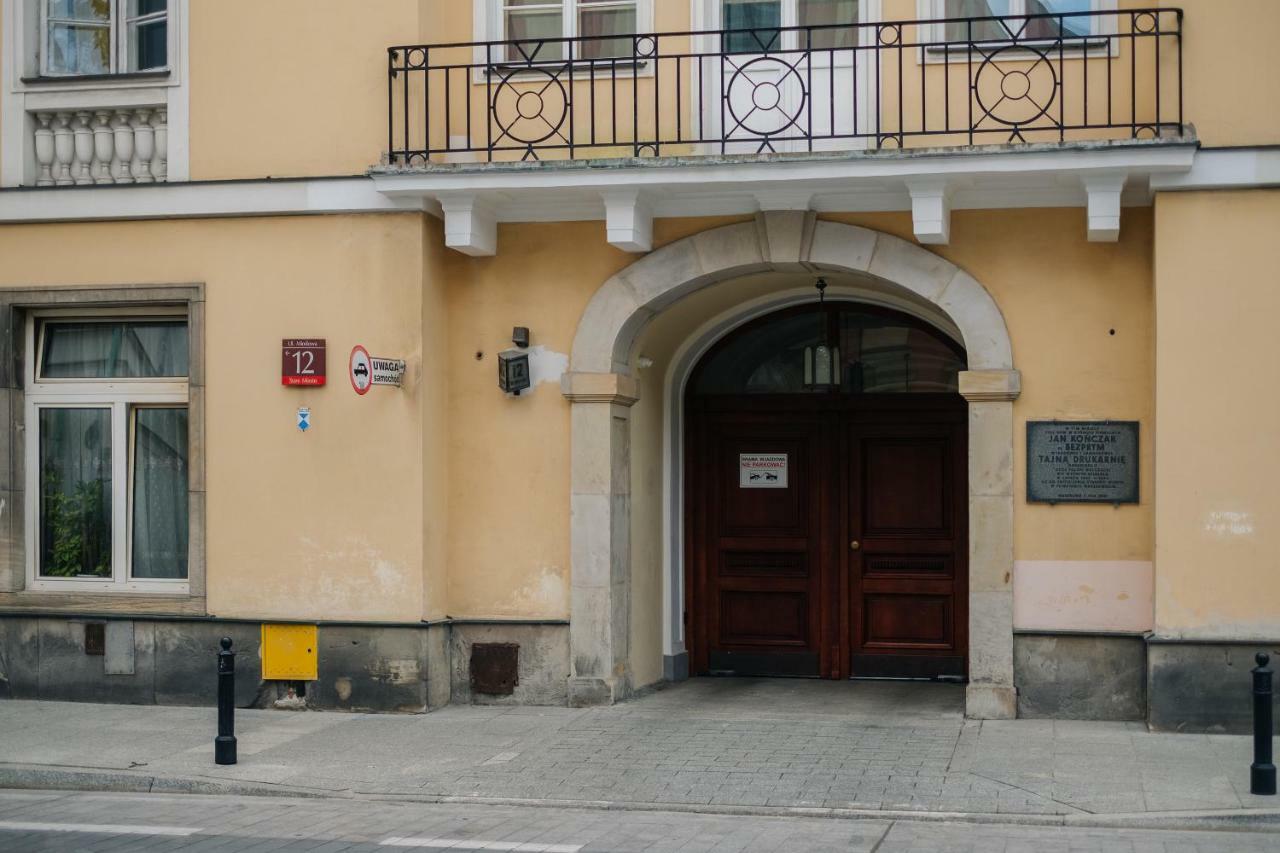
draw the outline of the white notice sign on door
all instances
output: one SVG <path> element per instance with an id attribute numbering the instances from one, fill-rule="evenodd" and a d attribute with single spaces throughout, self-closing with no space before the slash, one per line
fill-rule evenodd
<path id="1" fill-rule="evenodd" d="M 750 453 L 752 454 L 739 454 L 740 488 L 788 488 L 788 455 L 784 453 L 780 454 Z"/>

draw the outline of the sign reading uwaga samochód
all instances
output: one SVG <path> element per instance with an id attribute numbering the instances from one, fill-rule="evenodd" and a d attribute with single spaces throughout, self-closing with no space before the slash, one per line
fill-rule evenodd
<path id="1" fill-rule="evenodd" d="M 1032 502 L 1063 503 L 1137 503 L 1139 499 L 1139 423 L 1134 421 L 1073 422 L 1069 421 L 1028 421 L 1027 426 L 1027 501 Z"/>

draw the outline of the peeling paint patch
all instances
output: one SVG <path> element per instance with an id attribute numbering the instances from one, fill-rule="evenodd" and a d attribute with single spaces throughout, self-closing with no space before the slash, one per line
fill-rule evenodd
<path id="1" fill-rule="evenodd" d="M 562 376 L 568 369 L 569 359 L 568 355 L 550 350 L 544 346 L 540 345 L 531 347 L 528 351 L 530 367 L 530 380 L 533 385 L 549 382 L 559 384 Z"/>
<path id="2" fill-rule="evenodd" d="M 1212 511 L 1206 517 L 1204 528 L 1209 534 L 1224 538 L 1231 536 L 1251 536 L 1255 531 L 1252 515 L 1248 512 L 1230 511 Z"/>
<path id="3" fill-rule="evenodd" d="M 390 684 L 408 683 L 418 680 L 420 676 L 420 669 L 419 662 L 415 659 L 401 659 L 397 660 L 380 660 L 369 668 L 370 675 L 375 679 Z"/>

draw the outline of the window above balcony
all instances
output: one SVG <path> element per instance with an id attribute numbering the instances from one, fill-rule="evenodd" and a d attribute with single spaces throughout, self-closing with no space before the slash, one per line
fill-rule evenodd
<path id="1" fill-rule="evenodd" d="M 0 48 L 0 186 L 100 185 L 185 180 L 188 174 L 189 79 L 186 47 L 190 0 L 0 0 L 2 44 Z"/>

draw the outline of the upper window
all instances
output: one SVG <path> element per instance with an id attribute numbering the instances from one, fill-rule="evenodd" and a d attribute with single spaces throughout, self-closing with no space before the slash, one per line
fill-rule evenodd
<path id="1" fill-rule="evenodd" d="M 982 41 L 1000 41 L 1069 38 L 1084 38 L 1092 35 L 1094 18 L 1088 15 L 1072 16 L 1072 13 L 1088 13 L 1095 10 L 1095 0 L 944 0 L 944 16 L 948 18 L 971 18 L 1004 17 L 1006 21 L 952 21 L 946 25 L 946 40 L 953 42 Z M 1033 17 L 1022 19 L 1024 15 L 1063 15 L 1066 17 Z"/>
<path id="2" fill-rule="evenodd" d="M 50 76 L 117 74 L 165 69 L 168 65 L 168 0 L 42 0 L 42 30 L 41 73 Z"/>
<path id="3" fill-rule="evenodd" d="M 189 333 L 185 316 L 112 317 L 51 315 L 32 319 L 30 342 L 34 350 L 26 397 L 28 433 L 28 494 L 34 498 L 29 524 L 32 583 L 45 588 L 172 591 L 187 580 L 189 536 L 188 487 L 188 389 Z"/>
<path id="4" fill-rule="evenodd" d="M 855 47 L 858 41 L 856 29 L 851 26 L 832 26 L 856 24 L 859 19 L 859 0 L 721 0 L 721 27 L 726 30 L 752 30 L 725 36 L 725 51 L 733 53 L 746 53 L 785 49 L 826 49 Z M 808 34 L 809 44 L 802 35 L 795 45 L 783 45 L 779 38 L 779 27 L 816 27 Z"/>
<path id="5" fill-rule="evenodd" d="M 573 59 L 602 59 L 628 57 L 633 55 L 632 36 L 636 33 L 638 0 L 500 0 L 504 41 L 526 40 L 531 43 L 507 46 L 507 61 L 551 61 L 567 59 L 564 39 L 580 38 L 573 50 Z"/>

